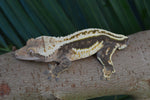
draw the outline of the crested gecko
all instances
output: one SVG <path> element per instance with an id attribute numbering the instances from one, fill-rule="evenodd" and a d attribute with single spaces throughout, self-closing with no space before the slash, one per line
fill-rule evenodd
<path id="1" fill-rule="evenodd" d="M 29 60 L 45 62 L 57 62 L 56 66 L 51 67 L 50 72 L 49 70 L 50 77 L 58 78 L 59 74 L 70 67 L 71 66 L 71 62 L 77 60 L 91 56 L 95 54 L 97 55 L 97 58 L 103 67 L 102 71 L 103 73 L 104 78 L 108 79 L 111 77 L 112 73 L 115 73 L 115 69 L 113 67 L 112 56 L 116 50 L 117 49 L 123 49 L 128 46 L 127 45 L 128 37 L 120 34 L 116 34 L 102 29 L 95 28 L 91 28 L 87 29 L 81 30 L 67 36 L 62 37 L 42 36 L 38 37 L 34 39 L 32 38 L 27 41 L 26 46 L 23 47 L 15 52 L 15 55 L 17 59 L 25 60 Z"/>

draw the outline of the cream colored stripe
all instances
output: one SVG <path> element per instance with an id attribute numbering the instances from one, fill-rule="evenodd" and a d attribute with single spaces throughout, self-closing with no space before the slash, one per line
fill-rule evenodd
<path id="1" fill-rule="evenodd" d="M 99 42 L 98 41 L 90 47 L 88 48 L 80 49 L 72 48 L 72 49 L 74 53 L 71 58 L 73 59 L 71 60 L 75 60 L 88 57 L 94 54 L 103 47 L 103 41 Z"/>
<path id="2" fill-rule="evenodd" d="M 113 48 L 112 54 L 111 52 L 110 57 L 108 63 L 112 65 L 113 65 L 112 58 L 112 56 L 116 50 L 119 46 L 119 44 L 115 44 L 117 45 Z"/>
<path id="3" fill-rule="evenodd" d="M 102 35 L 107 36 L 115 40 L 123 40 L 127 38 L 129 38 L 125 36 L 120 34 L 116 34 L 105 30 L 99 29 L 87 29 L 79 31 L 67 36 L 58 38 L 59 39 L 65 40 L 71 42 L 78 40 L 87 38 L 92 37 L 98 36 Z M 99 30 L 95 32 L 96 33 L 91 32 L 95 30 Z M 104 33 L 100 32 L 102 31 L 106 32 Z M 81 34 L 85 32 L 86 32 L 86 34 Z M 87 32 L 92 31 L 89 33 Z"/>

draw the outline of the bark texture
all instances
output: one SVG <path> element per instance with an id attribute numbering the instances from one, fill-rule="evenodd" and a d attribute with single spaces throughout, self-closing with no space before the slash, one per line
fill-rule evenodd
<path id="1" fill-rule="evenodd" d="M 102 77 L 102 67 L 97 60 L 95 56 L 92 56 L 88 58 L 72 62 L 72 67 L 60 75 L 58 82 L 56 82 L 54 78 L 50 81 L 46 78 L 49 76 L 44 74 L 45 70 L 48 70 L 48 64 L 46 63 L 16 60 L 12 53 L 8 53 L 0 56 L 0 100 L 48 100 L 46 99 L 52 100 L 56 97 L 65 100 L 85 100 L 91 98 L 103 96 L 114 95 L 125 94 L 134 96 L 136 100 L 150 100 L 150 31 L 140 32 L 129 36 L 129 44 L 127 48 L 120 51 L 118 49 L 112 58 L 116 72 L 116 73 L 112 75 L 110 80 L 104 80 Z"/>

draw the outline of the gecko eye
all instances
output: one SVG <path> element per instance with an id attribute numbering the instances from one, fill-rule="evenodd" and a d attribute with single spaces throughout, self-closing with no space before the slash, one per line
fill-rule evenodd
<path id="1" fill-rule="evenodd" d="M 32 57 L 34 55 L 35 51 L 32 49 L 28 49 L 28 55 L 29 53 Z"/>

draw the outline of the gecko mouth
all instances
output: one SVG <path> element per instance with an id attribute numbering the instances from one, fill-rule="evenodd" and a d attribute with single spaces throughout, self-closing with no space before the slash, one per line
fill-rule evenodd
<path id="1" fill-rule="evenodd" d="M 39 58 L 37 57 L 30 57 L 32 58 L 28 57 L 16 57 L 17 59 L 24 60 L 39 60 Z"/>

